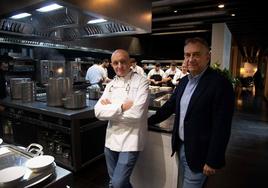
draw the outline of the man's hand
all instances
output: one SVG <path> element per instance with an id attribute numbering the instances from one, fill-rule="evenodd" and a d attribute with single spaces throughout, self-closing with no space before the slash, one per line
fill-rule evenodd
<path id="1" fill-rule="evenodd" d="M 203 168 L 203 174 L 207 175 L 205 176 L 210 176 L 215 174 L 216 173 L 216 169 L 211 168 L 211 167 L 206 164 L 205 164 Z"/>
<path id="2" fill-rule="evenodd" d="M 133 106 L 133 101 L 131 100 L 127 100 L 127 101 L 123 103 L 121 107 L 123 112 L 129 109 Z"/>
<path id="3" fill-rule="evenodd" d="M 106 105 L 111 104 L 111 101 L 108 99 L 103 99 L 100 101 L 102 105 Z"/>

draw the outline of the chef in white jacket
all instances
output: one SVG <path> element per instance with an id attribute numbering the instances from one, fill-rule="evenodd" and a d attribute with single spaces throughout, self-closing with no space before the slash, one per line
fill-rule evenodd
<path id="1" fill-rule="evenodd" d="M 147 117 L 149 101 L 149 82 L 145 77 L 132 71 L 129 55 L 125 50 L 119 49 L 112 53 L 111 62 L 117 76 L 107 85 L 102 96 L 94 107 L 96 117 L 101 120 L 109 120 L 106 135 L 105 147 L 104 151 L 108 172 L 110 179 L 110 186 L 114 188 L 131 188 L 130 177 L 139 154 L 139 152 L 143 150 L 145 144 L 145 140 L 147 136 Z"/>

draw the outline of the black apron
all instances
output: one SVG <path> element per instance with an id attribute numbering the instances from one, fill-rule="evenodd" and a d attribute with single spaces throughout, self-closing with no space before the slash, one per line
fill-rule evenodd
<path id="1" fill-rule="evenodd" d="M 173 79 L 175 74 L 170 74 L 167 76 L 171 78 L 171 80 L 170 80 L 166 83 L 168 87 L 170 87 L 174 88 L 175 87 L 172 82 Z"/>
<path id="2" fill-rule="evenodd" d="M 161 75 L 155 74 L 154 76 L 153 74 L 150 78 L 150 79 L 154 79 L 156 81 L 161 81 L 162 80 L 162 76 Z M 160 86 L 161 88 L 162 84 L 163 83 L 156 84 L 155 85 L 152 81 L 150 85 L 155 86 Z"/>

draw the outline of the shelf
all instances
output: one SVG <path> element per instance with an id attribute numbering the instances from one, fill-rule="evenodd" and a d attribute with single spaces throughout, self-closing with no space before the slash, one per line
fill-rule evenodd
<path id="1" fill-rule="evenodd" d="M 161 63 L 159 64 L 163 63 L 168 64 L 173 63 L 182 64 L 184 60 L 142 60 L 141 63 L 143 64 L 147 64 L 145 63 L 150 64 Z"/>

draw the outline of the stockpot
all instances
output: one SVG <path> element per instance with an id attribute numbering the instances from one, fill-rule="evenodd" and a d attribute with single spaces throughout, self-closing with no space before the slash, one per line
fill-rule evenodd
<path id="1" fill-rule="evenodd" d="M 70 93 L 64 98 L 62 98 L 62 100 L 64 104 L 64 108 L 71 109 L 78 109 L 86 107 L 86 93 L 82 91 L 76 91 L 72 93 Z"/>
<path id="2" fill-rule="evenodd" d="M 63 106 L 63 103 L 62 98 L 63 98 L 70 93 L 71 93 L 72 89 L 72 84 L 70 80 L 70 78 L 65 78 L 59 77 L 61 78 L 49 78 L 47 87 L 46 87 L 47 105 L 50 106 Z"/>
<path id="3" fill-rule="evenodd" d="M 22 87 L 21 83 L 23 82 L 27 82 L 31 80 L 30 78 L 11 78 L 10 81 L 10 88 L 11 98 L 14 99 L 20 99 L 18 100 L 22 99 L 22 89 L 21 85 Z"/>

